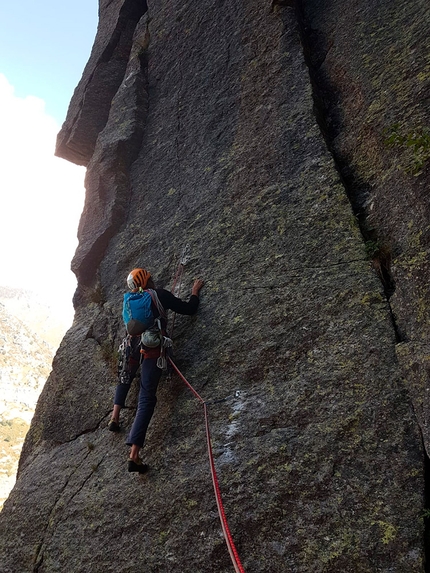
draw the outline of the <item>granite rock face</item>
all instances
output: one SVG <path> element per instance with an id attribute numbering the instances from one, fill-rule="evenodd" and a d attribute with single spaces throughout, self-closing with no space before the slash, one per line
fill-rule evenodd
<path id="1" fill-rule="evenodd" d="M 308 59 L 323 129 L 361 226 L 369 253 L 389 298 L 398 344 L 396 348 L 398 359 L 407 381 L 422 428 L 427 452 L 430 447 L 429 419 L 430 415 L 428 363 L 430 352 L 429 326 L 430 322 L 429 278 L 430 214 L 428 196 L 430 173 L 427 162 L 430 157 L 429 104 L 430 71 L 429 64 L 430 39 L 428 34 L 429 8 L 425 1 L 408 3 L 397 0 L 391 2 L 351 2 L 349 8 L 341 13 L 332 2 L 302 2 L 302 15 L 308 50 Z"/>
<path id="2" fill-rule="evenodd" d="M 197 316 L 175 319 L 175 361 L 208 404 L 215 461 L 229 525 L 245 571 L 311 573 L 424 572 L 426 545 L 426 476 L 428 359 L 426 333 L 427 212 L 424 192 L 427 174 L 424 92 L 427 74 L 429 8 L 422 2 L 321 2 L 203 1 L 100 2 L 100 24 L 91 58 L 74 96 L 58 142 L 57 154 L 87 166 L 87 196 L 79 230 L 80 242 L 72 266 L 78 278 L 75 321 L 59 349 L 24 446 L 17 483 L 0 516 L 2 573 L 71 571 L 114 572 L 168 571 L 225 572 L 234 570 L 221 533 L 208 466 L 202 408 L 178 377 L 163 380 L 143 456 L 152 470 L 143 478 L 127 474 L 125 435 L 110 435 L 107 429 L 115 384 L 115 352 L 122 336 L 121 303 L 127 272 L 136 265 L 150 269 L 158 285 L 170 288 L 182 253 L 188 252 L 180 296 L 187 298 L 194 276 L 206 279 Z M 138 388 L 130 396 L 121 421 L 125 430 L 131 426 Z M 413 125 L 423 149 L 407 144 Z"/>

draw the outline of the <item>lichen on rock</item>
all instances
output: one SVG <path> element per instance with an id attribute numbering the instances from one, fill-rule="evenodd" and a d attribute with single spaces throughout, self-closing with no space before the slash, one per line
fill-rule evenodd
<path id="1" fill-rule="evenodd" d="M 406 304 L 411 274 L 426 265 L 425 248 L 424 214 L 403 213 L 388 188 L 397 195 L 407 175 L 393 169 L 391 154 L 378 136 L 388 99 L 403 93 L 398 113 L 414 99 L 413 91 L 386 82 L 387 95 L 380 91 L 379 77 L 391 69 L 386 57 L 378 59 L 391 11 L 386 1 L 367 9 L 365 3 L 267 2 L 172 2 L 140 2 L 101 2 L 99 30 L 93 53 L 61 133 L 75 125 L 69 146 L 61 134 L 57 154 L 87 157 L 87 197 L 79 229 L 79 245 L 72 265 L 78 278 L 75 321 L 59 349 L 24 446 L 18 481 L 0 517 L 7 534 L 0 539 L 0 553 L 8 573 L 18 564 L 21 571 L 185 571 L 232 571 L 232 564 L 223 540 L 210 478 L 201 406 L 177 377 L 160 383 L 157 408 L 143 453 L 152 470 L 142 480 L 125 472 L 127 453 L 123 438 L 106 432 L 116 380 L 112 365 L 122 332 L 120 307 L 127 273 L 135 266 L 148 267 L 159 286 L 170 287 L 185 244 L 189 253 L 180 297 L 187 297 L 194 276 L 205 279 L 198 315 L 175 321 L 175 355 L 179 366 L 207 401 L 216 466 L 229 525 L 246 572 L 422 572 L 424 560 L 425 454 L 422 443 L 426 406 L 420 397 L 426 380 L 424 319 L 428 303 L 420 282 L 412 290 L 423 300 L 419 321 L 415 297 Z M 85 94 L 92 94 L 98 65 L 113 69 L 110 95 L 84 141 L 77 135 L 86 129 Z M 398 36 L 410 40 L 410 28 L 428 20 L 429 10 L 414 0 L 399 16 Z M 108 37 L 125 38 L 119 66 L 116 50 L 105 58 Z M 128 429 L 136 407 L 136 390 L 130 396 L 121 422 Z M 421 344 L 399 345 L 399 332 L 422 338 Z M 390 273 L 396 293 L 389 292 L 381 269 Z M 386 243 L 394 251 L 376 266 Z M 419 363 L 420 383 L 410 384 Z M 413 226 L 397 225 L 401 218 L 414 221 Z M 399 264 L 406 252 L 407 270 Z"/>

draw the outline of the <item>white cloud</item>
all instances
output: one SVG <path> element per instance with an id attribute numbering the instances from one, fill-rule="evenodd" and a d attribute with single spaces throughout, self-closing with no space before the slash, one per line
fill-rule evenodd
<path id="1" fill-rule="evenodd" d="M 54 156 L 55 140 L 60 127 L 54 119 L 46 114 L 44 101 L 35 97 L 18 98 L 14 94 L 14 90 L 4 75 L 0 75 L 0 285 L 24 288 L 35 291 L 41 296 L 50 300 L 71 317 L 71 300 L 77 283 L 70 269 L 70 263 L 77 245 L 76 233 L 84 199 L 83 182 L 86 170 Z"/>

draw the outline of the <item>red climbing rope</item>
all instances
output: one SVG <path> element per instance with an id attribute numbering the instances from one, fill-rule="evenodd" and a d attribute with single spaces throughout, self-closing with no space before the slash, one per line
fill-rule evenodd
<path id="1" fill-rule="evenodd" d="M 209 459 L 213 484 L 218 510 L 223 531 L 229 553 L 236 573 L 245 573 L 232 537 L 228 525 L 224 509 L 214 462 L 210 434 L 208 416 L 206 403 L 204 403 L 205 422 Z"/>
<path id="2" fill-rule="evenodd" d="M 203 399 L 191 385 L 186 379 L 181 372 L 177 367 L 170 357 L 168 357 L 168 360 L 176 372 L 182 380 L 188 387 L 196 397 L 202 404 L 206 404 L 205 403 Z"/>
<path id="3" fill-rule="evenodd" d="M 170 357 L 166 356 L 169 362 L 177 374 L 203 406 L 204 410 L 206 435 L 210 467 L 212 479 L 218 511 L 224 536 L 231 559 L 236 573 L 245 573 L 232 537 L 228 525 L 222 501 L 221 493 L 217 476 L 212 449 L 207 408 L 206 404 L 204 400 L 187 380 Z M 184 267 L 188 259 L 189 246 L 186 245 L 181 255 L 181 257 L 171 291 L 178 296 L 180 289 Z M 170 331 L 170 336 L 173 336 L 173 331 L 175 315 L 174 314 Z"/>
<path id="4" fill-rule="evenodd" d="M 203 404 L 205 419 L 206 436 L 210 467 L 212 479 L 220 520 L 228 550 L 236 573 L 245 573 L 228 526 L 227 520 L 224 509 L 218 480 L 214 460 L 211 443 L 207 406 L 204 400 L 192 386 L 180 371 L 170 357 L 167 358 L 169 362 L 178 375 L 191 391 L 198 400 Z"/>

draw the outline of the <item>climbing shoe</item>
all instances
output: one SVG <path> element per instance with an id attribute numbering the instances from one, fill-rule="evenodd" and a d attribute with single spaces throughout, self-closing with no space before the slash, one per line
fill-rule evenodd
<path id="1" fill-rule="evenodd" d="M 143 464 L 141 460 L 139 458 L 138 462 L 133 461 L 135 460 L 130 459 L 128 461 L 128 471 L 131 472 L 137 472 L 141 474 L 145 473 L 149 470 L 149 466 L 147 464 Z"/>
<path id="2" fill-rule="evenodd" d="M 118 432 L 120 431 L 120 427 L 118 423 L 114 420 L 113 419 L 109 422 L 108 426 L 108 430 L 114 432 Z"/>

